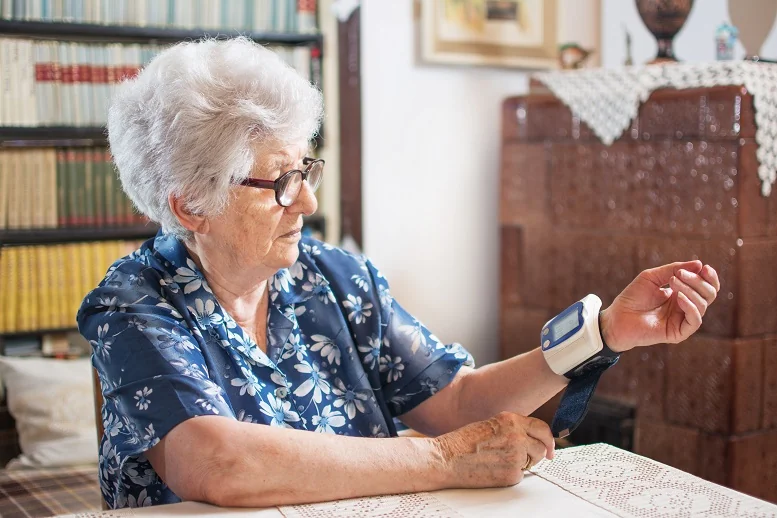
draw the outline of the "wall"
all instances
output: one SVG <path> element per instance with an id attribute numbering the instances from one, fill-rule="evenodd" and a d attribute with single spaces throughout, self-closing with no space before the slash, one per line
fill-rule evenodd
<path id="1" fill-rule="evenodd" d="M 480 364 L 497 360 L 497 292 L 498 272 L 497 195 L 500 152 L 500 107 L 503 97 L 527 90 L 526 72 L 446 66 L 419 66 L 416 61 L 412 1 L 368 1 L 362 3 L 364 249 L 386 276 L 398 301 L 446 342 L 457 341 L 469 348 Z"/>
<path id="2" fill-rule="evenodd" d="M 397 300 L 445 341 L 460 341 L 471 350 L 480 364 L 498 359 L 497 305 L 499 244 L 497 230 L 498 175 L 500 154 L 500 108 L 503 98 L 527 92 L 527 71 L 418 64 L 412 0 L 362 1 L 363 139 L 364 250 L 386 274 Z M 602 0 L 602 63 L 615 67 L 623 61 L 623 24 L 632 32 L 635 62 L 643 62 L 655 55 L 655 44 L 636 13 L 633 0 Z M 680 58 L 706 61 L 714 58 L 713 31 L 727 16 L 725 0 L 697 0 L 693 15 L 675 43 Z M 587 24 L 573 0 L 562 0 L 562 10 L 568 17 L 561 27 Z M 764 48 L 777 41 L 774 32 Z"/>

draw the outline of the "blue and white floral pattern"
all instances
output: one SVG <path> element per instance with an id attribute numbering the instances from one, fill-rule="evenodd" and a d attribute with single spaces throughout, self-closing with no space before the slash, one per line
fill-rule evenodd
<path id="1" fill-rule="evenodd" d="M 473 364 L 471 356 L 459 344 L 445 345 L 393 300 L 386 280 L 368 260 L 306 237 L 301 241 L 299 260 L 290 268 L 279 271 L 269 284 L 270 296 L 266 353 L 240 328 L 212 294 L 208 284 L 180 240 L 160 233 L 133 253 L 113 264 L 101 284 L 86 297 L 77 316 L 80 331 L 93 347 L 93 362 L 100 379 L 104 400 L 102 415 L 105 430 L 100 450 L 100 481 L 104 498 L 112 508 L 154 505 L 181 501 L 158 476 L 143 454 L 177 425 L 192 416 L 217 415 L 249 423 L 327 433 L 367 437 L 395 437 L 394 418 L 410 410 L 450 383 L 461 366 Z"/>

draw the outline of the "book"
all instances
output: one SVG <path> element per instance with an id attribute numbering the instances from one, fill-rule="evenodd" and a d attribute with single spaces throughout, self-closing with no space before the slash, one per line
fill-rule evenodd
<path id="1" fill-rule="evenodd" d="M 317 31 L 316 0 L 296 0 L 297 4 L 297 31 L 304 33 L 311 33 Z"/>
<path id="2" fill-rule="evenodd" d="M 35 282 L 35 292 L 33 295 L 36 301 L 36 312 L 37 322 L 34 323 L 33 328 L 38 328 L 47 329 L 51 328 L 50 318 L 48 308 L 49 305 L 48 300 L 49 293 L 48 286 L 49 282 L 48 259 L 47 247 L 39 247 L 32 247 L 35 267 L 33 278 Z"/>
<path id="3" fill-rule="evenodd" d="M 47 90 L 48 84 L 51 80 L 50 75 L 51 73 L 50 60 L 48 56 L 49 46 L 45 45 L 35 45 L 35 96 L 37 105 L 38 121 L 45 123 L 49 121 L 45 120 L 50 116 L 51 110 L 47 103 L 48 99 Z M 0 114 L 0 121 L 2 117 Z"/>
<path id="4" fill-rule="evenodd" d="M 68 223 L 68 214 L 67 210 L 68 204 L 68 197 L 67 193 L 68 185 L 68 171 L 66 165 L 66 152 L 63 148 L 56 150 L 56 196 L 57 225 L 64 228 Z"/>
<path id="5" fill-rule="evenodd" d="M 105 219 L 106 224 L 110 226 L 118 224 L 116 202 L 116 189 L 115 185 L 117 182 L 115 175 L 110 167 L 104 165 L 104 200 L 106 216 Z M 103 163 L 108 163 L 107 156 L 107 152 L 103 154 L 104 159 Z"/>
<path id="6" fill-rule="evenodd" d="M 12 112 L 12 90 L 15 86 L 13 80 L 13 72 L 14 64 L 12 60 L 12 54 L 13 40 L 4 38 L 0 40 L 0 114 L 2 118 L 0 121 L 5 125 L 12 125 L 15 118 Z"/>
<path id="7" fill-rule="evenodd" d="M 61 357 L 67 355 L 69 351 L 69 345 L 68 338 L 66 333 L 58 333 L 54 334 L 44 334 L 41 338 L 42 343 L 41 346 L 41 351 L 43 356 L 54 357 Z"/>
<path id="8" fill-rule="evenodd" d="M 78 192 L 79 186 L 78 173 L 76 163 L 76 152 L 73 148 L 65 150 L 66 162 L 66 172 L 67 184 L 66 188 L 67 198 L 67 226 L 75 226 L 79 224 L 80 218 L 80 213 L 78 205 Z"/>
<path id="9" fill-rule="evenodd" d="M 58 245 L 53 247 L 55 269 L 51 270 L 56 272 L 54 287 L 54 293 L 51 300 L 54 305 L 53 314 L 54 327 L 59 328 L 65 327 L 66 323 L 66 315 L 68 304 L 67 287 L 69 282 L 68 267 L 68 260 L 66 252 L 65 245 Z"/>
<path id="10" fill-rule="evenodd" d="M 107 120 L 107 107 L 118 82 L 135 76 L 141 68 L 165 47 L 160 45 L 86 43 L 0 38 L 0 126 L 70 126 L 87 127 L 104 125 Z M 254 3 L 238 0 L 174 0 L 189 7 L 172 10 L 179 23 L 191 28 L 212 25 L 215 30 L 221 25 L 205 21 L 205 12 L 210 17 L 218 12 L 220 22 L 241 30 L 260 30 L 277 32 L 294 31 L 300 23 L 306 32 L 314 30 L 315 11 L 299 11 L 298 0 L 278 0 Z M 125 5 L 134 5 L 135 15 L 149 12 L 145 7 L 137 7 L 146 0 L 139 0 Z M 293 65 L 295 60 L 285 59 Z"/>
<path id="11" fill-rule="evenodd" d="M 2 354 L 6 356 L 17 357 L 33 357 L 42 355 L 41 346 L 41 338 L 34 336 L 27 336 L 23 337 L 15 337 L 5 338 L 3 341 Z"/>
<path id="12" fill-rule="evenodd" d="M 10 69 L 11 88 L 8 94 L 6 107 L 10 125 L 15 126 L 21 125 L 22 119 L 20 115 L 20 102 L 21 92 L 23 87 L 21 79 L 21 71 L 19 56 L 20 40 L 11 40 L 9 47 L 8 61 Z"/>
<path id="13" fill-rule="evenodd" d="M 9 314 L 10 306 L 10 299 L 13 293 L 10 282 L 10 263 L 7 252 L 11 248 L 0 248 L 0 329 L 7 329 L 11 327 Z"/>
<path id="14" fill-rule="evenodd" d="M 94 175 L 93 177 L 94 156 L 91 150 L 83 150 L 80 156 L 83 165 L 84 183 L 83 191 L 84 201 L 84 216 L 82 220 L 82 225 L 89 226 L 96 226 L 97 222 L 95 206 Z"/>
<path id="15" fill-rule="evenodd" d="M 36 258 L 37 297 L 38 303 L 38 328 L 49 329 L 54 327 L 52 322 L 50 297 L 51 293 L 50 287 L 51 283 L 50 258 L 50 247 L 37 246 L 39 247 L 34 247 Z"/>
<path id="16" fill-rule="evenodd" d="M 57 207 L 57 152 L 53 149 L 42 150 L 42 166 L 44 170 L 44 180 L 45 186 L 41 188 L 44 194 L 42 200 L 44 207 L 44 226 L 47 228 L 55 228 L 58 222 Z"/>
<path id="17" fill-rule="evenodd" d="M 75 315 L 85 295 L 94 288 L 103 277 L 110 264 L 134 250 L 141 244 L 136 241 L 110 241 L 106 242 L 89 242 L 39 246 L 14 246 L 0 248 L 0 333 L 46 329 L 75 327 Z"/>
<path id="18" fill-rule="evenodd" d="M 0 229 L 4 229 L 7 228 L 8 203 L 10 194 L 10 186 L 11 172 L 9 169 L 7 155 L 6 153 L 0 153 Z"/>
<path id="19" fill-rule="evenodd" d="M 45 228 L 45 219 L 46 213 L 44 200 L 47 174 L 45 170 L 44 155 L 43 150 L 37 150 L 27 154 L 28 160 L 28 166 L 33 173 L 28 187 L 26 203 L 29 205 L 31 214 L 31 226 L 34 228 Z"/>
<path id="20" fill-rule="evenodd" d="M 16 329 L 23 331 L 31 329 L 30 320 L 30 312 L 29 299 L 32 291 L 32 287 L 30 281 L 31 270 L 29 262 L 29 247 L 25 246 L 21 246 L 16 249 L 17 255 L 17 281 L 16 288 L 18 295 L 18 312 L 16 320 Z"/>
<path id="21" fill-rule="evenodd" d="M 104 183 L 104 163 L 102 159 L 102 153 L 97 150 L 90 150 L 93 173 L 93 183 L 92 187 L 94 204 L 94 224 L 99 227 L 105 226 Z"/>
<path id="22" fill-rule="evenodd" d="M 21 166 L 21 152 L 16 150 L 9 150 L 4 152 L 6 159 L 6 173 L 8 176 L 8 182 L 7 225 L 7 229 L 17 229 L 21 227 L 21 215 L 22 211 L 21 198 L 22 192 L 21 185 L 23 174 L 20 174 Z"/>
<path id="23" fill-rule="evenodd" d="M 36 124 L 38 119 L 36 96 L 35 73 L 35 46 L 33 41 L 29 40 L 19 40 L 19 48 L 20 86 L 19 124 L 25 126 L 32 126 Z"/>
<path id="24" fill-rule="evenodd" d="M 18 263 L 19 247 L 7 247 L 3 249 L 3 261 L 8 261 L 7 280 L 6 286 L 8 291 L 8 297 L 6 301 L 6 330 L 15 332 L 18 328 L 18 312 L 19 308 L 17 303 L 18 283 L 19 285 L 18 272 Z"/>

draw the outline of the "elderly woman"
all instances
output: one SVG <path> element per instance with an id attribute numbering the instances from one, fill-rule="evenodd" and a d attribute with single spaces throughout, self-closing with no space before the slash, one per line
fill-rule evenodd
<path id="1" fill-rule="evenodd" d="M 142 212 L 162 226 L 160 233 L 134 253 L 113 263 L 101 284 L 86 297 L 77 317 L 80 331 L 93 344 L 93 361 L 102 385 L 104 433 L 100 451 L 100 479 L 104 498 L 113 509 L 194 500 L 233 506 L 267 506 L 446 488 L 502 486 L 520 482 L 524 468 L 554 454 L 554 439 L 547 424 L 527 416 L 572 381 L 589 378 L 558 374 L 541 349 L 474 370 L 470 355 L 459 344 L 445 345 L 392 298 L 387 281 L 370 261 L 301 235 L 302 218 L 317 211 L 315 195 L 325 164 L 309 156 L 309 143 L 322 118 L 322 95 L 269 50 L 240 37 L 229 41 L 208 40 L 177 45 L 162 52 L 135 78 L 123 84 L 114 99 L 108 122 L 110 145 L 125 191 Z M 698 329 L 720 286 L 714 269 L 693 260 L 643 271 L 599 318 L 603 341 L 615 355 L 636 346 L 682 341 Z M 396 437 L 395 418 L 427 437 Z M 587 402 L 578 398 L 567 411 L 579 415 Z M 589 396 L 599 372 L 582 386 Z"/>

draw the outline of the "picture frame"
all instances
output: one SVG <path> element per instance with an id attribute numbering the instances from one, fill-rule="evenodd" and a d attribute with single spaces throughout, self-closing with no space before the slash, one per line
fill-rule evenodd
<path id="1" fill-rule="evenodd" d="M 559 45 L 572 42 L 580 44 L 593 53 L 588 64 L 599 63 L 600 29 L 600 0 L 418 0 L 420 9 L 420 59 L 422 63 L 533 69 L 559 69 Z"/>

